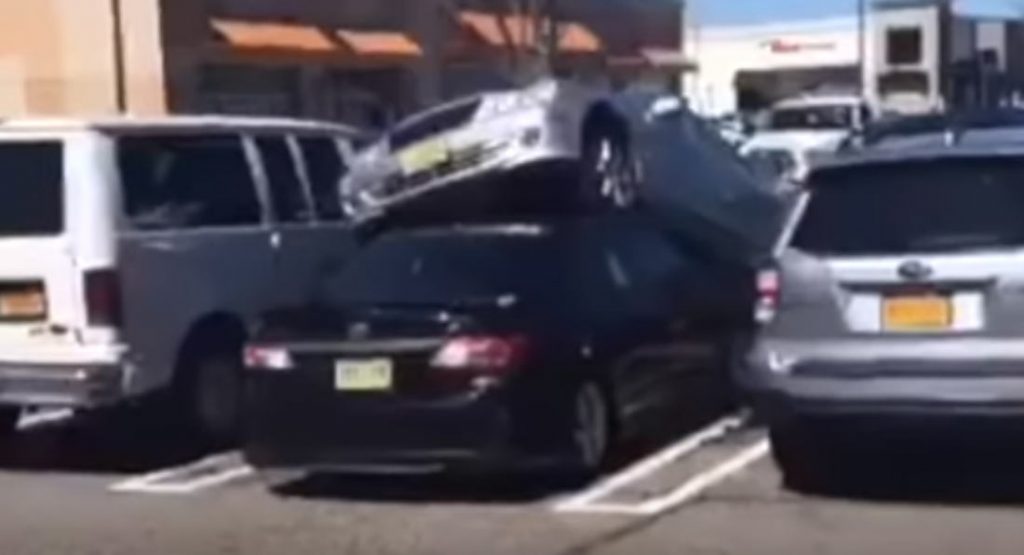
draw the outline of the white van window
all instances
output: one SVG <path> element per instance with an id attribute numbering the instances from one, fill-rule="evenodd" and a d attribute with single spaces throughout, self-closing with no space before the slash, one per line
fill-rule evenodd
<path id="1" fill-rule="evenodd" d="M 0 143 L 0 173 L 3 177 L 2 182 L 3 200 L 0 204 L 0 237 L 21 236 L 39 236 L 59 234 L 63 229 L 64 212 L 63 189 L 63 148 L 59 142 L 33 142 L 29 143 Z"/>
<path id="2" fill-rule="evenodd" d="M 270 191 L 271 199 L 278 222 L 305 222 L 313 220 L 312 214 L 307 202 L 292 154 L 285 139 L 280 137 L 264 137 L 256 139 L 256 144 L 261 156 L 266 174 Z"/>
<path id="3" fill-rule="evenodd" d="M 261 211 L 252 174 L 240 136 L 222 135 L 178 136 L 123 137 L 119 141 L 119 163 L 123 181 L 126 215 L 133 226 L 139 229 L 152 230 L 243 225 L 252 225 L 261 223 Z"/>
<path id="4" fill-rule="evenodd" d="M 301 147 L 312 189 L 317 214 L 320 220 L 329 221 L 336 221 L 341 219 L 343 214 L 341 206 L 340 191 L 340 183 L 347 170 L 336 141 L 329 138 L 305 138 L 300 140 Z"/>

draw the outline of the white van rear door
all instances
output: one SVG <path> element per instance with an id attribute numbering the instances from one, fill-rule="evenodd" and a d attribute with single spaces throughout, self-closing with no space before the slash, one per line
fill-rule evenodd
<path id="1" fill-rule="evenodd" d="M 100 194 L 90 189 L 89 166 L 94 158 L 89 154 L 88 137 L 83 134 L 76 137 L 13 137 L 0 139 L 0 350 L 0 357 L 18 356 L 10 348 L 17 344 L 74 342 L 84 321 L 80 265 L 77 254 L 79 244 L 89 240 L 81 235 L 82 214 L 94 208 L 91 204 L 103 202 Z"/>

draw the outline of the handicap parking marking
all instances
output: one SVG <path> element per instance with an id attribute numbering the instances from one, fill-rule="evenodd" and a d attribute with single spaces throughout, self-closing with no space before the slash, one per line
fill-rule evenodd
<path id="1" fill-rule="evenodd" d="M 179 495 L 191 494 L 240 481 L 255 474 L 254 468 L 243 462 L 236 452 L 217 454 L 180 466 L 155 471 L 123 480 L 108 486 L 110 491 L 118 493 L 133 493 Z"/>
<path id="2" fill-rule="evenodd" d="M 650 516 L 666 512 L 697 499 L 710 489 L 766 457 L 770 452 L 769 441 L 759 436 L 744 441 L 738 447 L 730 446 L 720 455 L 709 446 L 733 436 L 744 436 L 740 432 L 748 425 L 749 417 L 744 413 L 724 418 L 637 462 L 618 473 L 608 477 L 584 491 L 558 499 L 550 506 L 551 510 L 561 513 L 598 514 L 617 514 L 629 516 Z M 656 495 L 647 496 L 634 502 L 615 501 L 615 494 L 624 492 L 633 486 L 694 458 L 699 463 L 704 451 L 710 451 L 715 456 L 709 463 L 686 474 L 682 479 Z"/>

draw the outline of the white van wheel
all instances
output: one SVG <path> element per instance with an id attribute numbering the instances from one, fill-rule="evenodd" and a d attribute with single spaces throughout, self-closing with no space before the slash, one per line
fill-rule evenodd
<path id="1" fill-rule="evenodd" d="M 226 353 L 213 353 L 199 358 L 193 370 L 194 374 L 192 379 L 189 403 L 195 425 L 205 438 L 216 443 L 231 443 L 238 439 L 240 424 L 242 365 L 237 355 Z"/>

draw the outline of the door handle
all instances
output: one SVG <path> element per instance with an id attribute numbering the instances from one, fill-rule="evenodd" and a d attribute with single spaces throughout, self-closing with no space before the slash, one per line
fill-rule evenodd
<path id="1" fill-rule="evenodd" d="M 280 249 L 282 242 L 282 237 L 280 232 L 271 232 L 269 239 L 270 246 L 274 249 Z"/>

